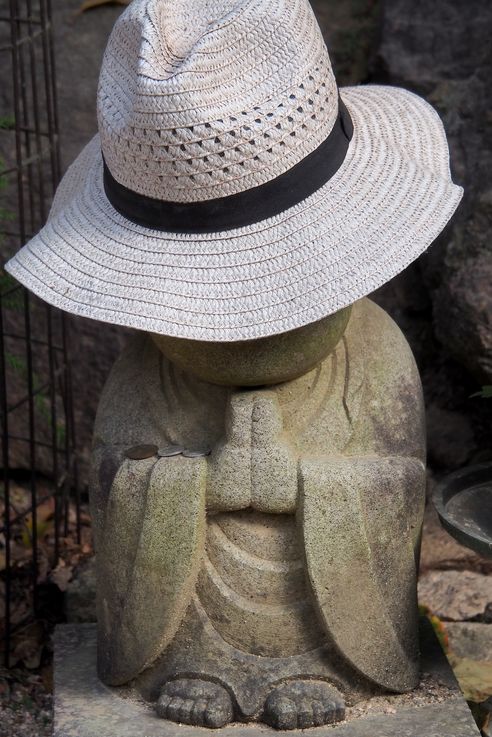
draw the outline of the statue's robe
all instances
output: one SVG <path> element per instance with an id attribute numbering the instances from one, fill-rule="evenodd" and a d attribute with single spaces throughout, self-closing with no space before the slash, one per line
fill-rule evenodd
<path id="1" fill-rule="evenodd" d="M 111 686 L 126 683 L 152 665 L 173 641 L 195 591 L 204 555 L 207 512 L 256 509 L 264 513 L 295 513 L 304 546 L 306 574 L 322 627 L 340 654 L 357 672 L 383 688 L 405 692 L 418 682 L 416 570 L 425 491 L 423 403 L 419 376 L 410 349 L 398 328 L 382 310 L 366 299 L 355 304 L 345 335 L 333 353 L 318 367 L 301 378 L 276 386 L 245 391 L 206 384 L 170 365 L 146 334 L 137 334 L 114 367 L 101 398 L 95 429 L 92 465 L 91 498 L 98 565 L 99 676 Z M 130 460 L 124 454 L 129 447 L 143 443 L 164 446 L 174 443 L 190 449 L 211 447 L 211 456 L 194 458 Z"/>

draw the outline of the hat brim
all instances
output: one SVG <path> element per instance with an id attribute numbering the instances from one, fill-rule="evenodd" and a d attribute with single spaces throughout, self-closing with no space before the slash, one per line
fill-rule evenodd
<path id="1" fill-rule="evenodd" d="M 451 182 L 448 148 L 442 123 L 432 107 L 407 90 L 382 86 L 364 86 L 340 90 L 352 118 L 355 130 L 343 165 L 327 184 L 306 200 L 279 215 L 241 229 L 204 235 L 167 234 L 135 225 L 116 212 L 105 196 L 102 180 L 102 156 L 97 135 L 68 170 L 58 190 L 48 222 L 42 230 L 7 263 L 6 270 L 42 299 L 68 312 L 106 322 L 177 337 L 209 341 L 235 341 L 258 338 L 292 330 L 322 318 L 362 298 L 395 276 L 427 249 L 452 216 L 462 196 L 462 189 Z"/>

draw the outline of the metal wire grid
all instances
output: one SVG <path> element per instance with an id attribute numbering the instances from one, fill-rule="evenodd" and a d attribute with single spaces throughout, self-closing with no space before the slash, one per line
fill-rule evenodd
<path id="1" fill-rule="evenodd" d="M 3 546 L 4 559 L 2 572 L 5 616 L 3 638 L 4 661 L 8 668 L 13 624 L 11 615 L 15 563 L 10 552 L 21 530 L 28 535 L 30 554 L 27 577 L 31 592 L 32 614 L 36 615 L 38 573 L 38 509 L 51 496 L 54 501 L 54 530 L 51 553 L 54 563 L 59 559 L 61 538 L 69 533 L 69 497 L 75 493 L 75 537 L 80 543 L 80 504 L 77 488 L 74 428 L 67 340 L 67 323 L 63 314 L 38 301 L 16 283 L 2 269 L 0 287 L 0 411 L 2 434 L 2 480 L 0 484 L 4 513 L 3 525 L 0 529 L 0 551 Z M 50 202 L 60 176 L 60 163 L 55 68 L 52 33 L 51 0 L 8 0 L 0 17 L 0 64 L 9 65 L 12 71 L 12 90 L 0 90 L 6 107 L 0 118 L 0 253 L 2 262 L 37 231 L 46 220 Z M 12 489 L 20 478 L 28 491 L 28 501 L 20 510 L 12 497 Z"/>

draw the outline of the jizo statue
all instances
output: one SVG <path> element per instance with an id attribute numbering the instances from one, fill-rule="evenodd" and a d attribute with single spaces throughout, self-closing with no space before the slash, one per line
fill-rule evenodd
<path id="1" fill-rule="evenodd" d="M 111 686 L 131 686 L 155 706 L 156 718 L 216 729 L 235 720 L 265 722 L 279 729 L 303 728 L 342 720 L 345 708 L 375 690 L 408 691 L 419 683 L 416 574 L 425 485 L 423 404 L 419 378 L 410 349 L 393 321 L 366 297 L 401 271 L 430 245 L 455 211 L 463 191 L 451 182 L 447 144 L 440 118 L 426 102 L 406 90 L 381 86 L 338 88 L 323 37 L 308 0 L 133 0 L 114 26 L 104 57 L 98 93 L 99 134 L 87 145 L 61 182 L 46 226 L 5 267 L 37 295 L 69 312 L 138 330 L 114 368 L 101 399 L 94 435 L 91 499 L 98 568 L 98 667 L 101 680 Z"/>
<path id="2" fill-rule="evenodd" d="M 94 436 L 92 499 L 98 568 L 99 668 L 101 678 L 112 686 L 133 682 L 163 718 L 216 728 L 236 719 L 263 720 L 278 728 L 307 727 L 343 719 L 344 707 L 377 686 L 394 691 L 412 690 L 419 682 L 417 628 L 416 565 L 425 491 L 423 406 L 419 378 L 411 352 L 398 328 L 381 309 L 366 299 L 319 322 L 275 337 L 236 343 L 206 343 L 138 334 L 115 366 L 101 400 Z"/>

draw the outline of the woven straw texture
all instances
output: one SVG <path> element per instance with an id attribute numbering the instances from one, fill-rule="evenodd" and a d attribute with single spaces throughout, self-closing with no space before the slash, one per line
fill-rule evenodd
<path id="1" fill-rule="evenodd" d="M 318 147 L 332 130 L 338 111 L 338 91 L 321 33 L 307 0 L 134 0 L 115 26 L 105 54 L 98 93 L 99 131 L 63 177 L 47 225 L 6 265 L 7 270 L 41 298 L 69 312 L 109 322 L 178 337 L 215 341 L 253 339 L 290 330 L 322 318 L 366 295 L 400 272 L 432 243 L 456 209 L 463 191 L 451 182 L 447 142 L 438 114 L 419 97 L 398 88 L 367 86 L 339 90 L 354 122 L 354 134 L 342 167 L 319 191 L 284 213 L 240 229 L 204 235 L 167 234 L 135 225 L 113 210 L 103 191 L 101 146 L 112 175 L 124 186 L 152 198 L 192 203 L 242 192 L 278 177 Z"/>

